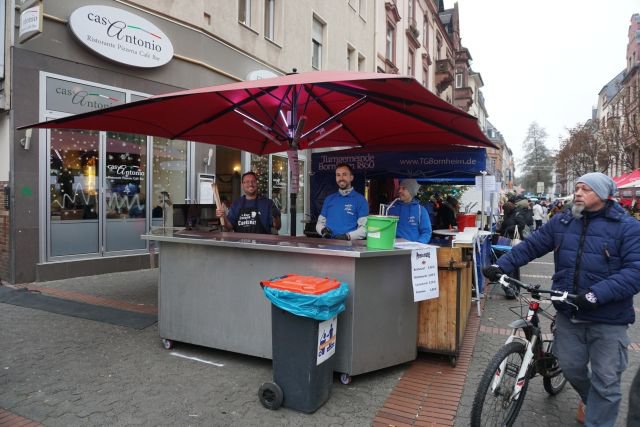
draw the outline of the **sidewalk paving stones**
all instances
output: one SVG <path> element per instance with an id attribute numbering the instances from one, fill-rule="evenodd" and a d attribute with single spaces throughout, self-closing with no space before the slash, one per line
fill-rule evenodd
<path id="1" fill-rule="evenodd" d="M 509 324 L 516 316 L 506 308 L 515 304 L 497 292 L 485 294 L 483 315 L 478 319 L 473 306 L 456 368 L 451 367 L 447 357 L 422 353 L 414 362 L 358 376 L 347 386 L 334 382 L 330 400 L 314 414 L 307 415 L 286 409 L 271 412 L 260 405 L 256 391 L 261 383 L 272 379 L 271 361 L 181 343 L 169 351 L 162 349 L 156 325 L 139 330 L 0 303 L 0 427 L 17 425 L 72 426 L 130 425 L 153 426 L 255 426 L 272 425 L 295 426 L 467 426 L 474 393 L 485 366 L 505 340 Z M 50 296 L 148 314 L 157 314 L 157 270 L 138 271 L 22 285 Z M 541 378 L 535 377 L 532 381 L 516 426 L 576 426 L 577 395 L 569 385 L 557 397 L 551 397 L 543 390 Z M 623 402 L 616 427 L 625 427 L 628 391 L 633 375 L 640 365 L 640 328 L 634 324 L 629 331 L 632 343 L 629 353 L 629 366 L 623 378 Z M 522 269 L 522 280 L 548 286 L 553 268 L 552 258 L 547 256 Z"/>

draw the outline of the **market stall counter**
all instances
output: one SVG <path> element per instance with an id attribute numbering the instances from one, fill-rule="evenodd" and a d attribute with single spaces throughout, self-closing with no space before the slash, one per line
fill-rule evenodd
<path id="1" fill-rule="evenodd" d="M 419 302 L 418 327 L 418 335 L 417 344 L 420 351 L 449 355 L 451 366 L 455 367 L 468 321 L 472 297 L 472 268 L 471 255 L 465 255 L 465 250 L 461 248 L 439 247 L 437 252 L 439 284 L 439 298 Z"/>
<path id="2" fill-rule="evenodd" d="M 257 234 L 247 234 L 168 229 L 155 229 L 142 238 L 159 242 L 159 333 L 168 348 L 174 340 L 264 358 L 272 358 L 271 308 L 258 285 L 261 281 L 291 273 L 334 278 L 349 285 L 349 294 L 345 303 L 346 309 L 338 318 L 335 371 L 342 373 L 341 381 L 348 384 L 352 376 L 411 361 L 416 357 L 417 314 L 418 306 L 413 301 L 411 274 L 411 249 L 376 250 L 367 248 L 364 241 L 354 242 Z"/>

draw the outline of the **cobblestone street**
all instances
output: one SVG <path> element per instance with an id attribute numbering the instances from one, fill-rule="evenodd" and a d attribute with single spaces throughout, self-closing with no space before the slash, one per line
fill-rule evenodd
<path id="1" fill-rule="evenodd" d="M 376 414 L 391 395 L 399 380 L 411 367 L 435 376 L 440 375 L 448 365 L 435 357 L 420 356 L 416 362 L 357 376 L 351 385 L 345 386 L 335 379 L 330 400 L 314 414 L 306 415 L 283 408 L 278 411 L 268 411 L 258 402 L 257 389 L 262 382 L 271 380 L 271 361 L 181 343 L 169 351 L 162 349 L 156 325 L 139 330 L 0 303 L 0 338 L 2 345 L 0 356 L 0 426 L 15 425 L 18 419 L 48 426 L 181 425 L 249 426 L 253 425 L 328 426 L 370 426 Z M 81 299 L 85 302 L 149 313 L 157 306 L 157 270 L 142 270 L 137 272 L 112 274 L 26 285 L 58 297 Z M 458 406 L 450 421 L 438 421 L 444 425 L 467 426 L 473 398 L 480 377 L 487 363 L 506 339 L 507 325 L 517 317 L 507 309 L 517 305 L 513 300 L 506 300 L 499 289 L 485 294 L 484 309 L 470 362 L 466 365 L 461 362 L 451 371 L 458 377 L 466 375 L 459 397 L 449 394 L 447 399 Z M 578 396 L 569 385 L 556 397 L 551 397 L 543 390 L 541 378 L 536 377 L 531 382 L 516 426 L 574 426 Z M 630 329 L 629 367 L 623 378 L 623 402 L 617 426 L 625 426 L 628 392 L 631 380 L 640 363 L 640 331 L 636 323 Z M 552 269 L 551 258 L 544 257 L 522 269 L 522 281 L 548 286 Z M 421 420 L 410 423 L 395 422 L 394 426 L 419 425 L 428 420 L 428 412 L 423 412 Z"/>
<path id="2" fill-rule="evenodd" d="M 507 300 L 499 289 L 487 294 L 479 333 L 473 355 L 473 360 L 470 366 L 465 387 L 458 411 L 455 425 L 461 427 L 469 425 L 471 407 L 476 388 L 484 369 L 497 350 L 506 340 L 507 336 L 498 334 L 495 328 L 499 328 L 506 332 L 509 323 L 518 318 L 507 308 L 519 305 L 513 300 Z M 536 376 L 530 382 L 526 397 L 515 426 L 525 427 L 533 425 L 540 426 L 578 426 L 575 417 L 579 396 L 568 383 L 558 396 L 549 396 L 543 388 L 542 379 Z M 640 365 L 640 328 L 637 322 L 628 329 L 632 345 L 629 349 L 629 366 L 623 376 L 623 400 L 616 426 L 626 426 L 626 416 L 628 404 L 628 392 L 633 376 Z M 541 284 L 543 288 L 550 288 L 553 269 L 553 258 L 550 254 L 533 262 L 521 269 L 521 280 L 526 283 Z M 493 333 L 483 332 L 484 329 Z"/>

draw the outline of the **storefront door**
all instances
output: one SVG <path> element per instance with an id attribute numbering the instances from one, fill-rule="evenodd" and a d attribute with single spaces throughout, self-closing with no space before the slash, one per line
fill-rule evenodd
<path id="1" fill-rule="evenodd" d="M 105 252 L 133 250 L 146 248 L 146 242 L 139 237 L 147 231 L 147 179 L 148 175 L 147 162 L 147 136 L 116 133 L 106 133 L 105 170 L 103 185 L 104 191 L 105 216 L 104 233 Z"/>

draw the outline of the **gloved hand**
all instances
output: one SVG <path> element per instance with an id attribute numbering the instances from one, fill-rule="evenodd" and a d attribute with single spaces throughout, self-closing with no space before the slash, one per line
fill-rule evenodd
<path id="1" fill-rule="evenodd" d="M 340 234 L 333 237 L 334 239 L 339 240 L 350 240 L 350 236 L 349 235 L 345 233 L 346 234 Z"/>
<path id="2" fill-rule="evenodd" d="M 505 274 L 505 272 L 497 265 L 495 264 L 490 266 L 483 269 L 482 272 L 484 276 L 488 278 L 491 282 L 497 282 L 500 278 L 501 276 Z"/>
<path id="3" fill-rule="evenodd" d="M 324 227 L 321 231 L 321 237 L 326 238 L 330 238 L 332 234 L 332 230 L 327 227 Z"/>
<path id="4" fill-rule="evenodd" d="M 576 299 L 574 301 L 575 305 L 577 305 L 580 310 L 586 311 L 590 311 L 596 309 L 599 305 L 595 294 L 589 290 L 587 290 L 577 295 Z"/>

